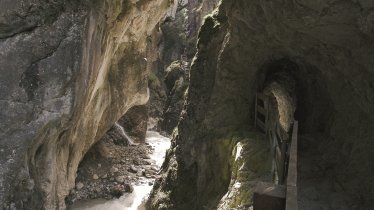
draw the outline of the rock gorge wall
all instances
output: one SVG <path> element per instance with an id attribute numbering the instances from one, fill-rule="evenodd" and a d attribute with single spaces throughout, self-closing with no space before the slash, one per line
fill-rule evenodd
<path id="1" fill-rule="evenodd" d="M 272 1 L 222 0 L 218 10 L 211 16 L 206 18 L 199 34 L 198 49 L 191 68 L 190 85 L 184 110 L 165 162 L 163 172 L 163 177 L 157 181 L 149 202 L 152 209 L 216 209 L 218 204 L 221 209 L 246 207 L 241 203 L 226 203 L 221 199 L 230 186 L 230 171 L 235 170 L 232 160 L 236 142 L 232 136 L 253 126 L 253 108 L 255 92 L 262 90 L 266 75 L 278 62 L 285 60 L 296 67 L 297 106 L 295 116 L 299 121 L 300 133 L 319 133 L 331 137 L 329 141 L 324 143 L 324 153 L 336 179 L 342 184 L 344 191 L 360 201 L 360 208 L 369 209 L 373 198 L 373 168 L 372 164 L 374 144 L 372 140 L 374 120 L 374 57 L 374 3 L 368 0 L 320 1 L 304 0 L 296 1 L 280 0 Z"/>
<path id="2" fill-rule="evenodd" d="M 146 63 L 144 57 L 147 35 L 150 35 L 155 25 L 162 18 L 173 1 L 165 0 L 149 1 L 145 0 L 135 1 L 110 0 L 100 1 L 88 1 L 2 0 L 0 12 L 0 105 L 1 109 L 0 136 L 0 203 L 7 209 L 65 209 L 64 199 L 74 184 L 78 164 L 90 147 L 132 106 L 145 104 L 148 100 Z"/>
<path id="3" fill-rule="evenodd" d="M 162 131 L 169 135 L 176 126 L 179 120 L 180 113 L 183 108 L 184 100 L 183 96 L 188 84 L 187 78 L 182 81 L 175 83 L 180 78 L 176 78 L 170 88 L 165 85 L 167 79 L 168 69 L 175 65 L 175 63 L 180 63 L 180 67 L 183 71 L 187 71 L 186 76 L 188 75 L 188 71 L 193 57 L 196 52 L 196 43 L 198 31 L 202 23 L 203 17 L 211 12 L 218 5 L 218 0 L 205 0 L 201 1 L 193 0 L 184 0 L 177 3 L 172 10 L 160 23 L 155 29 L 150 39 L 147 52 L 148 66 L 150 73 L 150 98 L 149 107 L 151 120 L 156 124 L 155 129 Z M 175 91 L 170 91 L 175 85 Z"/>

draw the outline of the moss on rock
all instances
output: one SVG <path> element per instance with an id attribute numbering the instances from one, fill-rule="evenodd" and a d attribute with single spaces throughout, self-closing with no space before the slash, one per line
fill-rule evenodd
<path id="1" fill-rule="evenodd" d="M 270 154 L 270 148 L 262 133 L 245 132 L 241 135 L 238 135 L 233 137 L 236 146 L 232 149 L 231 162 L 232 167 L 230 176 L 231 180 L 228 191 L 225 196 L 223 196 L 217 209 L 236 209 L 252 206 L 253 189 L 257 181 L 266 181 L 270 179 L 271 165 Z"/>

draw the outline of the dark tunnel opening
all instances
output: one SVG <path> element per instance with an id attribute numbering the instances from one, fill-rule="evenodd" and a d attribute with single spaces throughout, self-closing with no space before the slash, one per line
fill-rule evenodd
<path id="1" fill-rule="evenodd" d="M 331 133 L 334 120 L 339 116 L 335 109 L 332 96 L 328 87 L 329 78 L 323 74 L 323 70 L 317 68 L 302 61 L 298 60 L 293 61 L 287 58 L 278 60 L 271 61 L 262 66 L 259 70 L 257 91 L 269 96 L 269 106 L 268 129 L 275 129 L 274 124 L 279 123 L 282 128 L 280 134 L 283 138 L 289 138 L 292 124 L 294 119 L 298 121 L 299 131 L 298 140 L 298 186 L 299 194 L 298 199 L 299 205 L 304 209 L 317 209 L 323 206 L 331 205 L 344 206 L 361 206 L 351 196 L 349 190 L 345 189 L 344 185 L 341 181 L 346 176 L 337 165 L 346 158 L 335 149 L 340 147 L 339 142 Z M 336 200 L 345 200 L 340 204 L 332 203 L 331 199 Z"/>
<path id="2" fill-rule="evenodd" d="M 294 102 L 293 106 L 294 110 L 292 114 L 293 118 L 299 122 L 299 133 L 311 133 L 315 132 L 327 134 L 334 111 L 330 97 L 326 87 L 325 80 L 320 70 L 315 67 L 306 64 L 302 62 L 295 62 L 287 58 L 270 61 L 266 63 L 261 67 L 257 76 L 258 80 L 257 87 L 257 92 L 264 92 L 272 83 L 276 83 L 285 90 L 287 94 L 293 98 Z"/>

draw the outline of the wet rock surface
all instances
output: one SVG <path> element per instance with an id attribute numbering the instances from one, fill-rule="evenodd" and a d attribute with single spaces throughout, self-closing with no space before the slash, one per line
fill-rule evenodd
<path id="1" fill-rule="evenodd" d="M 123 127 L 126 132 L 131 138 L 134 142 L 139 143 L 144 143 L 145 141 L 146 133 L 147 129 L 148 113 L 148 106 L 146 105 L 141 105 L 139 106 L 135 106 L 129 109 L 124 116 L 120 118 L 117 122 L 117 123 Z"/>
<path id="2" fill-rule="evenodd" d="M 158 173 L 164 159 L 166 150 L 170 147 L 170 139 L 159 134 L 153 131 L 148 131 L 146 137 L 146 143 L 131 146 L 115 145 L 114 141 L 108 141 L 108 139 L 102 139 L 88 154 L 80 165 L 78 171 L 78 175 L 75 188 L 71 191 L 69 197 L 65 200 L 70 204 L 67 209 L 74 210 L 91 210 L 114 209 L 143 209 L 145 201 L 148 197 L 155 179 L 159 177 Z M 96 180 L 92 179 L 92 174 L 97 174 L 99 178 Z M 105 151 L 110 151 L 105 154 L 101 153 L 103 147 L 106 147 Z"/>
<path id="3" fill-rule="evenodd" d="M 100 198 L 108 199 L 108 200 L 120 197 L 126 193 L 132 193 L 134 189 L 133 186 L 145 181 L 141 177 L 152 178 L 156 178 L 159 168 L 154 161 L 149 159 L 148 154 L 153 152 L 153 147 L 144 143 L 134 146 L 118 144 L 110 138 L 103 138 L 88 152 L 80 164 L 75 182 L 75 187 L 71 190 L 69 195 L 66 199 L 67 204 L 70 205 L 82 200 L 90 200 Z"/>

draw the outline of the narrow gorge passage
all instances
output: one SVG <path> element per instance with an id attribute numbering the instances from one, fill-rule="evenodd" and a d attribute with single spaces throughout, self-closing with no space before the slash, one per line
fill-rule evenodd
<path id="1" fill-rule="evenodd" d="M 189 81 L 189 70 L 195 46 L 193 42 L 187 42 L 196 38 L 197 30 L 194 26 L 186 31 L 186 27 L 190 24 L 195 24 L 196 18 L 212 9 L 215 5 L 209 5 L 199 13 L 192 11 L 203 3 L 183 1 L 176 5 L 177 11 L 173 11 L 165 16 L 149 37 L 145 57 L 148 82 L 149 102 L 145 105 L 140 105 L 130 108 L 88 152 L 83 159 L 78 168 L 75 186 L 65 200 L 68 209 L 143 209 L 153 185 L 164 159 L 165 154 L 170 145 L 170 139 L 159 134 L 160 132 L 165 136 L 170 136 L 177 124 L 182 110 Z M 145 129 L 148 129 L 145 136 Z"/>

